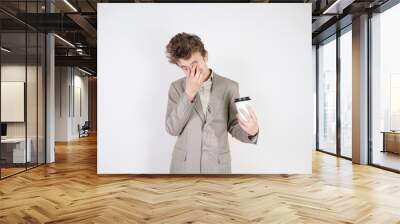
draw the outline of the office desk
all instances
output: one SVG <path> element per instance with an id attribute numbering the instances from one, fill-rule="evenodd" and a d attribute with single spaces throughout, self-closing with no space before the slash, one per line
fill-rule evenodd
<path id="1" fill-rule="evenodd" d="M 390 152 L 400 154 L 400 132 L 384 131 L 380 133 L 383 133 L 383 148 L 382 152 Z"/>
<path id="2" fill-rule="evenodd" d="M 27 142 L 26 153 L 25 155 L 25 138 L 7 138 L 5 139 L 1 139 L 1 156 L 6 162 L 7 163 L 20 163 L 31 162 L 31 148 L 32 142 L 30 138 L 27 138 Z"/>

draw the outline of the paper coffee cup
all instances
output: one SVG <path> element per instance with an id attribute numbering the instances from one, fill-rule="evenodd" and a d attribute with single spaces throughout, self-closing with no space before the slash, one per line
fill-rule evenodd
<path id="1" fill-rule="evenodd" d="M 241 109 L 242 107 L 248 114 L 249 112 L 247 108 L 247 105 L 250 105 L 251 107 L 250 100 L 251 100 L 250 97 L 243 97 L 239 98 L 236 98 L 234 101 L 239 114 L 243 120 L 247 121 L 246 117 L 242 114 Z"/>

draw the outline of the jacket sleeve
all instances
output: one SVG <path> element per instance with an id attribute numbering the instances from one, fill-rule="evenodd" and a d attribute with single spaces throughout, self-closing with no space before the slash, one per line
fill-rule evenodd
<path id="1" fill-rule="evenodd" d="M 168 99 L 167 109 L 165 123 L 166 127 L 166 131 L 172 136 L 176 136 L 180 135 L 189 119 L 194 107 L 194 101 L 190 102 L 189 98 L 185 92 L 179 93 L 176 88 L 172 83 L 169 88 Z"/>
<path id="2" fill-rule="evenodd" d="M 248 134 L 241 128 L 236 117 L 236 115 L 238 112 L 235 104 L 234 99 L 239 97 L 239 86 L 237 82 L 233 82 L 235 84 L 233 89 L 231 89 L 229 97 L 230 97 L 229 113 L 228 118 L 229 116 L 228 126 L 228 130 L 231 135 L 235 138 L 242 142 L 247 143 L 257 144 L 258 138 L 259 133 L 251 139 L 250 139 Z"/>

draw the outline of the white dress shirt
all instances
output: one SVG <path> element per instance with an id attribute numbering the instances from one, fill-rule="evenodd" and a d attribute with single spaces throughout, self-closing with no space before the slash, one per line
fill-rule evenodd
<path id="1" fill-rule="evenodd" d="M 207 117 L 207 113 L 209 104 L 211 89 L 214 72 L 211 68 L 211 74 L 209 78 L 204 82 L 202 84 L 198 92 L 199 94 L 202 107 L 205 117 Z M 257 135 L 256 135 L 251 138 L 249 137 L 250 140 L 254 142 L 257 140 L 258 134 L 257 132 Z"/>
<path id="2" fill-rule="evenodd" d="M 199 94 L 204 115 L 207 116 L 207 111 L 209 104 L 211 90 L 213 75 L 214 72 L 211 69 L 211 74 L 209 78 L 204 82 L 203 81 L 202 85 L 199 90 Z"/>

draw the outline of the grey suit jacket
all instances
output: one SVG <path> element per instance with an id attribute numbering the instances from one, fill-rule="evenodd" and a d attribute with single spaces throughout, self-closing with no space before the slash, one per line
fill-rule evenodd
<path id="1" fill-rule="evenodd" d="M 167 110 L 165 122 L 167 132 L 177 138 L 172 154 L 172 158 L 170 166 L 170 173 L 175 174 L 198 174 L 202 173 L 213 174 L 226 174 L 231 173 L 231 155 L 228 140 L 228 132 L 235 138 L 245 143 L 252 143 L 257 144 L 257 140 L 253 142 L 249 139 L 248 134 L 240 127 L 236 117 L 237 111 L 236 107 L 234 103 L 234 99 L 239 97 L 239 90 L 238 83 L 225 77 L 220 76 L 214 72 L 214 76 L 210 94 L 209 108 L 206 119 L 203 112 L 199 94 L 196 94 L 194 102 L 190 102 L 185 90 L 186 76 L 171 83 L 169 90 Z"/>

